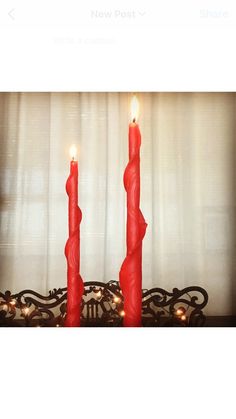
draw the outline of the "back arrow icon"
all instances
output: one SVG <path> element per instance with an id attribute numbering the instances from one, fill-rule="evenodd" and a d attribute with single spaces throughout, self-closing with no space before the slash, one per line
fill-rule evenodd
<path id="1" fill-rule="evenodd" d="M 14 8 L 12 9 L 8 12 L 9 17 L 13 20 L 15 20 L 15 16 L 14 15 L 15 9 Z"/>

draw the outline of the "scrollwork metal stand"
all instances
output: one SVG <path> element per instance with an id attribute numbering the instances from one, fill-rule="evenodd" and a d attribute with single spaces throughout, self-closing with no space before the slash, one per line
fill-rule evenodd
<path id="1" fill-rule="evenodd" d="M 147 327 L 154 326 L 158 326 L 173 327 L 178 326 L 189 327 L 203 326 L 205 321 L 203 310 L 208 301 L 208 294 L 203 288 L 196 286 L 192 286 L 180 290 L 176 288 L 169 292 L 161 288 L 155 288 L 148 290 L 143 290 L 142 303 L 142 325 Z M 49 291 L 49 296 L 44 296 L 32 290 L 24 290 L 18 293 L 13 294 L 9 291 L 0 294 L 0 326 L 11 327 L 27 326 L 28 327 L 58 327 L 63 326 L 66 312 L 67 288 L 60 288 Z M 112 327 L 122 326 L 125 314 L 123 308 L 123 298 L 118 281 L 111 281 L 107 283 L 97 282 L 88 282 L 84 284 L 84 292 L 81 311 L 81 326 L 104 327 L 114 326 Z"/>

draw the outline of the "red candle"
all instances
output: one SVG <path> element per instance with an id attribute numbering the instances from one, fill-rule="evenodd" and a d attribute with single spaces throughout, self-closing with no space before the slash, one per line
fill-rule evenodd
<path id="1" fill-rule="evenodd" d="M 67 313 L 65 322 L 65 326 L 72 327 L 80 326 L 81 302 L 84 290 L 83 281 L 80 275 L 80 226 L 82 215 L 80 208 L 78 206 L 78 162 L 73 159 L 76 153 L 76 148 L 71 147 L 72 160 L 70 164 L 70 174 L 66 183 L 66 191 L 69 197 L 68 210 L 69 233 L 69 237 L 66 243 L 65 250 L 65 255 L 67 259 Z"/>
<path id="2" fill-rule="evenodd" d="M 120 284 L 124 299 L 124 318 L 123 322 L 124 326 L 133 327 L 141 326 L 142 304 L 142 243 L 146 230 L 147 225 L 140 209 L 140 156 L 141 136 L 138 124 L 136 122 L 137 116 L 133 115 L 132 122 L 129 126 L 129 162 L 125 170 L 124 177 L 124 184 L 127 194 L 127 229 L 126 233 L 127 251 L 126 257 L 121 267 L 120 274 Z M 137 108 L 138 104 L 135 96 L 132 102 L 132 108 Z"/>

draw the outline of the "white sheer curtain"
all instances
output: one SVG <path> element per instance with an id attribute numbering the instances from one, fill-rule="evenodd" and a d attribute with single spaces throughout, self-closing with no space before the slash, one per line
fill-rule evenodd
<path id="1" fill-rule="evenodd" d="M 79 203 L 83 213 L 81 228 L 81 273 L 85 281 L 93 280 L 106 281 L 118 278 L 119 269 L 125 255 L 125 244 L 126 198 L 123 186 L 123 174 L 127 161 L 127 139 L 130 93 L 5 93 L 0 95 L 0 173 L 1 177 L 0 226 L 0 289 L 16 291 L 29 287 L 45 294 L 49 289 L 66 286 L 66 262 L 64 256 L 64 247 L 67 237 L 67 196 L 65 192 L 65 184 L 69 171 L 69 148 L 72 143 L 77 144 L 79 151 Z M 141 107 L 140 124 L 142 135 L 141 161 L 142 183 L 141 208 L 149 225 L 143 245 L 143 288 L 158 286 L 166 289 L 179 288 L 194 284 L 206 287 L 210 298 L 207 312 L 212 315 L 236 313 L 234 306 L 236 299 L 235 254 L 236 217 L 235 204 L 235 94 L 225 93 L 139 93 Z"/>

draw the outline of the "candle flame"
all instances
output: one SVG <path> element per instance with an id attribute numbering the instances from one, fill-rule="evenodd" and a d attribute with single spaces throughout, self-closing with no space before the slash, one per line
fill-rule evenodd
<path id="1" fill-rule="evenodd" d="M 75 160 L 75 158 L 77 154 L 77 149 L 73 144 L 70 148 L 70 156 L 72 160 Z"/>
<path id="2" fill-rule="evenodd" d="M 134 95 L 131 101 L 131 118 L 133 122 L 137 121 L 139 113 L 139 102 L 136 96 Z"/>

